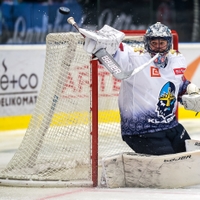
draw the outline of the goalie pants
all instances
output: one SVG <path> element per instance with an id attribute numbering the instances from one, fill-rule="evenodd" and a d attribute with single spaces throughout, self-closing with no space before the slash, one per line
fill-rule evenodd
<path id="1" fill-rule="evenodd" d="M 185 144 L 185 140 L 190 138 L 189 134 L 187 132 L 181 124 L 178 124 L 177 126 L 171 129 L 166 130 L 158 132 L 145 134 L 137 135 L 126 135 L 122 136 L 123 140 L 137 153 L 155 155 L 173 154 L 175 153 L 184 152 L 186 151 Z"/>

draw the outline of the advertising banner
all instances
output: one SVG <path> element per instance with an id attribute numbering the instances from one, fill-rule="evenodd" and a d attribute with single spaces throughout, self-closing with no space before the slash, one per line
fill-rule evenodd
<path id="1" fill-rule="evenodd" d="M 45 46 L 38 46 L 40 45 L 32 46 L 20 46 L 0 46 L 0 55 L 1 53 L 0 60 L 0 116 L 9 116 L 24 115 L 32 113 L 34 107 L 37 100 L 38 93 L 41 86 L 43 74 L 45 58 Z"/>
<path id="2" fill-rule="evenodd" d="M 45 63 L 45 57 L 46 49 L 45 45 L 2 45 L 0 48 L 0 130 L 14 129 L 21 128 L 27 128 L 37 100 L 43 79 L 43 75 Z M 179 44 L 179 51 L 184 54 L 185 57 L 188 64 L 188 68 L 185 73 L 186 77 L 194 83 L 200 87 L 200 56 L 199 54 L 200 44 L 189 43 L 187 44 Z M 106 87 L 106 81 L 109 73 L 103 66 L 99 66 L 101 76 L 99 76 L 99 93 L 100 97 L 107 98 L 117 98 L 120 86 L 120 81 L 113 79 L 113 83 L 109 83 L 111 87 Z M 187 111 L 187 114 L 180 105 L 180 117 L 194 117 L 196 113 Z M 75 82 L 77 78 L 76 75 L 72 75 L 71 80 Z M 101 108 L 101 102 L 99 102 L 99 108 Z M 79 74 L 78 70 L 76 74 Z M 79 72 L 82 74 L 82 71 Z"/>

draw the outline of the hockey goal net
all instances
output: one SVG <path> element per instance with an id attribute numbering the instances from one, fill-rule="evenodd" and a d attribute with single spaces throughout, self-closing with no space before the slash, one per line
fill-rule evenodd
<path id="1" fill-rule="evenodd" d="M 99 182 L 98 175 L 101 171 L 101 159 L 106 156 L 124 152 L 133 151 L 121 140 L 120 127 L 120 121 L 117 98 L 120 86 L 120 81 L 115 79 L 104 67 L 99 64 L 97 60 L 91 60 L 91 57 L 83 49 L 83 44 L 84 40 L 80 34 L 76 33 L 54 33 L 48 35 L 46 39 L 46 56 L 43 82 L 31 120 L 21 144 L 19 148 L 4 170 L 0 171 L 0 185 L 21 186 L 57 187 L 70 186 L 97 186 Z M 126 37 L 125 42 L 139 48 L 143 45 L 143 37 L 144 31 L 125 31 Z M 174 48 L 177 48 L 178 41 L 177 34 L 174 33 Z"/>

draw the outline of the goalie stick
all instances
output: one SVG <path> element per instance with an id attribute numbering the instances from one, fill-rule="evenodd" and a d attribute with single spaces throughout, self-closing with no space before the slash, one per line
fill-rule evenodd
<path id="1" fill-rule="evenodd" d="M 95 55 L 106 68 L 112 73 L 115 78 L 122 80 L 130 77 L 136 74 L 142 70 L 146 67 L 152 62 L 160 55 L 158 54 L 157 54 L 147 62 L 140 66 L 135 69 L 128 72 L 126 72 L 122 71 L 122 70 L 118 63 L 115 65 L 116 62 L 111 55 L 107 53 L 105 49 L 101 49 L 95 53 Z"/>
<path id="2" fill-rule="evenodd" d="M 127 72 L 123 71 L 121 67 L 108 52 L 104 49 L 99 49 L 98 51 L 93 54 L 99 59 L 99 60 L 102 65 L 117 79 L 121 80 L 126 79 L 136 74 L 142 70 L 146 67 L 152 62 L 159 56 L 159 53 L 157 54 L 147 62 L 135 69 Z M 67 20 L 69 24 L 70 24 L 75 27 L 78 32 L 79 32 L 79 28 L 73 17 L 69 17 Z M 67 15 L 70 13 L 70 9 L 65 7 L 60 7 L 59 9 L 60 13 Z M 84 37 L 85 37 L 82 33 L 80 34 Z"/>

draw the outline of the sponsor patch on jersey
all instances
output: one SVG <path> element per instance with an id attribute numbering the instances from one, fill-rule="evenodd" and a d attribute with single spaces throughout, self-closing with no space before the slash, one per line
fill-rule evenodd
<path id="1" fill-rule="evenodd" d="M 150 71 L 151 69 L 151 77 L 161 77 L 160 72 L 159 74 L 159 69 L 155 67 L 151 66 Z"/>
<path id="2" fill-rule="evenodd" d="M 174 71 L 175 75 L 180 75 L 184 74 L 185 68 L 175 68 Z"/>

